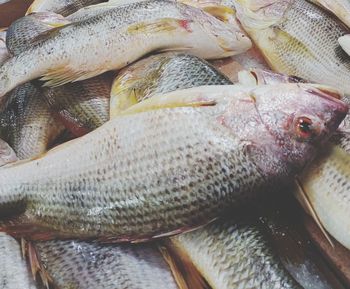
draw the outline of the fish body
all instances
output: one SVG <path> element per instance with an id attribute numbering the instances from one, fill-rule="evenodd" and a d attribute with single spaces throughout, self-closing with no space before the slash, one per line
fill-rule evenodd
<path id="1" fill-rule="evenodd" d="M 269 65 L 276 71 L 290 75 L 294 75 L 305 79 L 309 81 L 330 85 L 342 90 L 346 93 L 350 93 L 350 58 L 338 43 L 338 39 L 342 36 L 348 33 L 348 28 L 336 18 L 319 7 L 307 1 L 301 0 L 284 0 L 276 1 L 270 5 L 266 5 L 267 1 L 250 1 L 236 1 L 237 15 L 244 28 L 262 52 Z"/>
<path id="2" fill-rule="evenodd" d="M 61 289 L 88 289 L 92 288 L 107 289 L 111 288 L 118 289 L 147 289 L 151 288 L 168 289 L 177 289 L 178 287 L 167 264 L 158 250 L 156 245 L 152 244 L 132 245 L 125 244 L 115 245 L 92 243 L 77 240 L 71 241 L 57 241 L 38 242 L 34 244 L 35 249 L 46 275 L 48 275 L 54 285 Z"/>
<path id="3" fill-rule="evenodd" d="M 22 257 L 22 252 L 20 246 L 16 240 L 9 236 L 1 232 L 0 237 L 0 254 L 1 262 L 0 279 L 1 289 L 37 289 L 29 272 L 27 265 L 25 261 Z"/>
<path id="4" fill-rule="evenodd" d="M 259 223 L 259 221 L 241 222 L 234 220 L 221 220 L 215 222 L 195 231 L 179 235 L 170 239 L 179 255 L 183 255 L 195 266 L 213 289 L 258 288 L 302 288 L 291 276 L 282 264 L 279 258 L 273 249 L 267 233 Z"/>
<path id="5" fill-rule="evenodd" d="M 111 92 L 111 117 L 115 116 L 122 111 L 134 104 L 149 98 L 156 94 L 160 94 L 182 89 L 205 85 L 228 85 L 233 83 L 229 79 L 219 72 L 207 62 L 195 56 L 182 53 L 164 53 L 162 54 L 154 55 L 139 61 L 126 68 L 118 74 L 113 84 Z"/>
<path id="6" fill-rule="evenodd" d="M 330 11 L 335 15 L 349 27 L 350 27 L 350 1 L 348 0 L 311 0 L 311 2 L 315 3 L 321 6 Z"/>
<path id="7" fill-rule="evenodd" d="M 10 146 L 14 149 L 19 159 L 26 159 L 36 157 L 46 152 L 49 146 L 63 130 L 63 126 L 53 117 L 39 90 L 31 83 L 27 83 L 18 87 L 10 93 L 5 102 L 0 109 L 0 135 L 3 140 L 7 141 Z"/>
<path id="8" fill-rule="evenodd" d="M 58 28 L 45 39 L 34 45 L 26 51 L 8 60 L 0 69 L 0 96 L 4 94 L 20 84 L 41 77 L 46 81 L 46 86 L 58 86 L 69 82 L 87 79 L 107 71 L 121 68 L 150 52 L 157 50 L 184 49 L 203 58 L 219 58 L 239 53 L 249 48 L 251 44 L 249 39 L 244 35 L 239 28 L 220 21 L 199 9 L 171 1 L 149 0 L 116 7 L 111 9 L 106 12 L 79 22 Z"/>
<path id="9" fill-rule="evenodd" d="M 27 14 L 29 14 L 37 12 L 52 12 L 63 15 L 63 16 L 67 16 L 79 10 L 80 9 L 90 5 L 97 4 L 102 2 L 106 2 L 107 1 L 99 0 L 45 0 L 35 0 L 29 8 L 27 12 Z"/>
<path id="10" fill-rule="evenodd" d="M 101 238 L 112 237 L 118 241 L 142 240 L 188 230 L 215 219 L 225 210 L 245 203 L 255 196 L 255 191 L 287 180 L 305 165 L 316 149 L 336 128 L 347 113 L 348 107 L 339 101 L 317 91 L 315 87 L 290 84 L 270 86 L 248 87 L 240 86 L 208 86 L 188 89 L 154 97 L 133 106 L 121 116 L 110 121 L 87 135 L 56 148 L 41 158 L 0 170 L 0 211 L 3 216 L 21 215 L 17 222 L 3 222 L 1 230 L 22 233 L 18 226 L 25 230 L 48 231 L 61 236 L 72 236 Z M 300 124 L 308 125 L 311 121 L 313 125 L 305 130 Z M 242 127 L 241 123 L 250 123 Z M 164 108 L 158 107 L 161 102 Z M 279 114 L 275 121 L 277 110 Z"/>

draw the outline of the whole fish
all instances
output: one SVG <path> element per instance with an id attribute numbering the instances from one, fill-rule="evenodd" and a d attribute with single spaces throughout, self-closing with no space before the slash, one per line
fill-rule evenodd
<path id="1" fill-rule="evenodd" d="M 170 240 L 174 246 L 176 252 L 185 259 L 189 260 L 199 271 L 213 289 L 260 288 L 279 289 L 302 288 L 291 276 L 282 264 L 279 258 L 273 249 L 268 235 L 259 221 L 240 221 L 234 220 L 220 220 L 208 225 L 201 229 L 174 237 Z"/>
<path id="2" fill-rule="evenodd" d="M 10 56 L 10 55 L 7 49 L 6 44 L 6 39 L 7 29 L 0 29 L 0 65 L 7 60 Z"/>
<path id="3" fill-rule="evenodd" d="M 76 136 L 81 136 L 91 131 L 105 123 L 109 118 L 109 98 L 111 87 L 112 79 L 109 75 L 105 74 L 87 80 L 74 83 L 70 83 L 56 88 L 42 88 L 42 94 L 54 116 L 70 130 Z M 29 48 L 35 40 L 36 37 L 42 33 L 46 32 L 54 27 L 70 23 L 63 17 L 54 13 L 42 12 L 29 15 L 21 18 L 16 21 L 9 27 L 7 37 L 7 44 L 11 51 L 15 55 Z"/>
<path id="4" fill-rule="evenodd" d="M 348 0 L 310 0 L 310 1 L 319 5 L 332 12 L 333 13 L 342 21 L 349 27 L 350 27 L 350 1 Z"/>
<path id="5" fill-rule="evenodd" d="M 207 62 L 195 56 L 182 53 L 165 53 L 154 55 L 139 61 L 122 70 L 118 75 L 113 84 L 111 92 L 111 118 L 117 115 L 122 111 L 134 104 L 146 99 L 154 95 L 203 85 L 224 85 L 232 84 L 232 82 Z"/>
<path id="6" fill-rule="evenodd" d="M 15 153 L 11 147 L 4 141 L 1 138 L 0 141 L 0 167 L 9 163 L 17 161 L 18 159 Z"/>
<path id="7" fill-rule="evenodd" d="M 288 181 L 293 176 L 313 157 L 316 147 L 322 144 L 338 126 L 348 111 L 347 105 L 307 84 L 283 84 L 252 87 L 240 86 L 206 86 L 179 91 L 153 97 L 131 107 L 119 116 L 87 135 L 56 148 L 40 159 L 0 169 L 0 214 L 5 217 L 20 215 L 16 220 L 1 223 L 1 230 L 15 232 L 20 235 L 29 233 L 35 239 L 35 232 L 50 231 L 51 235 L 104 238 L 111 237 L 117 241 L 143 240 L 184 231 L 206 223 L 216 218 L 226 209 L 232 209 L 247 202 L 266 187 L 275 186 L 280 182 Z"/>
<path id="8" fill-rule="evenodd" d="M 114 245 L 91 243 L 77 240 L 71 241 L 57 241 L 38 242 L 33 245 L 45 276 L 54 284 L 55 288 L 66 289 L 89 289 L 93 288 L 104 289 L 147 289 L 151 288 L 166 289 L 177 289 L 178 287 L 174 278 L 167 264 L 158 250 L 156 245 L 152 244 L 132 245 L 123 244 L 119 245 Z"/>
<path id="9" fill-rule="evenodd" d="M 47 105 L 43 99 L 40 90 L 30 83 L 27 83 L 18 87 L 10 92 L 6 102 L 0 108 L 0 137 L 7 142 L 15 151 L 19 159 L 26 159 L 36 157 L 46 152 L 50 145 L 63 130 L 63 126 L 53 117 Z"/>
<path id="10" fill-rule="evenodd" d="M 22 257 L 22 252 L 20 246 L 15 239 L 3 233 L 0 233 L 0 254 L 1 262 L 0 279 L 1 289 L 36 289 L 33 279 L 28 270 L 27 265 L 25 261 Z"/>
<path id="11" fill-rule="evenodd" d="M 251 41 L 241 32 L 240 28 L 220 21 L 214 17 L 196 8 L 172 1 L 154 0 L 149 0 L 111 8 L 106 12 L 79 22 L 58 28 L 50 33 L 42 40 L 24 52 L 11 58 L 0 67 L 0 96 L 22 83 L 41 77 L 46 82 L 45 86 L 58 86 L 70 82 L 87 79 L 98 75 L 110 70 L 120 69 L 148 53 L 157 50 L 177 50 L 185 49 L 189 52 L 204 58 L 220 58 L 242 52 L 250 47 Z"/>
<path id="12" fill-rule="evenodd" d="M 63 16 L 67 16 L 79 10 L 80 9 L 89 5 L 97 4 L 103 2 L 107 2 L 107 0 L 35 0 L 29 8 L 27 12 L 27 15 L 35 12 L 52 12 L 63 15 Z"/>
<path id="13" fill-rule="evenodd" d="M 244 28 L 255 43 L 262 52 L 269 65 L 276 71 L 300 77 L 313 82 L 327 84 L 343 90 L 346 93 L 350 94 L 350 58 L 338 43 L 338 39 L 342 36 L 349 33 L 348 28 L 335 17 L 316 5 L 304 0 L 279 0 L 272 3 L 268 0 L 236 0 L 237 15 Z"/>

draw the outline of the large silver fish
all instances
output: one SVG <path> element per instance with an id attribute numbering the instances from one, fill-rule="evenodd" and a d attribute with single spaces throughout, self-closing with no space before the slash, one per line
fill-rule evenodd
<path id="1" fill-rule="evenodd" d="M 348 111 L 348 106 L 318 90 L 314 85 L 283 84 L 279 85 L 253 87 L 239 86 L 209 86 L 187 89 L 153 97 L 129 108 L 123 115 L 112 120 L 86 136 L 58 147 L 40 159 L 0 169 L 0 215 L 5 216 L 22 214 L 16 221 L 1 224 L 3 231 L 15 231 L 20 234 L 31 231 L 31 238 L 35 237 L 32 230 L 57 232 L 63 236 L 94 237 L 112 237 L 120 241 L 147 239 L 184 231 L 213 220 L 228 208 L 232 209 L 247 202 L 265 187 L 275 186 L 280 182 L 288 180 L 303 167 L 313 156 L 317 146 L 321 145 L 338 126 Z"/>
<path id="2" fill-rule="evenodd" d="M 111 245 L 85 242 L 77 240 L 71 241 L 57 241 L 38 242 L 34 244 L 35 251 L 40 264 L 41 274 L 46 279 L 50 280 L 55 287 L 62 289 L 90 289 L 94 288 L 103 289 L 147 289 L 151 288 L 164 289 L 177 289 L 178 287 L 168 265 L 163 258 L 155 244 L 130 245 L 123 244 L 121 245 Z"/>
<path id="3" fill-rule="evenodd" d="M 29 8 L 26 14 L 30 14 L 36 12 L 52 12 L 60 14 L 64 16 L 67 16 L 73 13 L 86 6 L 95 4 L 103 2 L 107 2 L 107 0 L 35 0 Z"/>
<path id="4" fill-rule="evenodd" d="M 119 73 L 113 84 L 111 92 L 111 118 L 117 115 L 122 111 L 133 105 L 154 95 L 203 85 L 224 85 L 233 84 L 230 80 L 208 63 L 198 57 L 182 53 L 163 53 L 145 58 L 126 68 Z"/>
<path id="5" fill-rule="evenodd" d="M 237 16 L 241 22 L 244 28 L 262 52 L 265 58 L 269 64 L 274 70 L 291 75 L 295 75 L 314 82 L 330 85 L 342 90 L 349 94 L 350 92 L 350 58 L 338 43 L 338 39 L 349 32 L 347 27 L 335 17 L 316 5 L 304 0 L 280 0 L 272 2 L 268 0 L 237 0 L 235 4 L 237 9 Z"/>
<path id="6" fill-rule="evenodd" d="M 274 289 L 283 289 L 302 288 L 292 277 L 282 264 L 279 258 L 273 249 L 268 235 L 259 221 L 237 221 L 237 218 L 232 220 L 221 220 L 208 225 L 201 229 L 174 237 L 171 240 L 178 254 L 183 258 L 189 260 L 199 271 L 213 289 L 265 288 Z"/>
<path id="7" fill-rule="evenodd" d="M 37 289 L 34 283 L 25 261 L 22 257 L 22 253 L 21 248 L 17 241 L 11 237 L 3 233 L 0 233 L 0 256 L 1 260 L 0 281 L 1 289 Z"/>
<path id="8" fill-rule="evenodd" d="M 50 32 L 44 39 L 22 53 L 11 58 L 0 67 L 0 96 L 21 84 L 40 77 L 45 81 L 47 86 L 58 86 L 69 82 L 87 79 L 107 71 L 121 68 L 150 52 L 157 50 L 184 50 L 204 58 L 219 58 L 240 53 L 248 49 L 251 44 L 250 40 L 241 32 L 240 28 L 221 21 L 199 9 L 171 1 L 149 0 L 111 8 L 106 12 L 77 23 L 73 23 Z"/>

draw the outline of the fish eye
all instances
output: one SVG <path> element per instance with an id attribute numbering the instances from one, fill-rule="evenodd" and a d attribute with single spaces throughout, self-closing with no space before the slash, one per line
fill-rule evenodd
<path id="1" fill-rule="evenodd" d="M 308 140 L 311 138 L 316 134 L 317 134 L 317 130 L 314 125 L 312 120 L 310 118 L 306 117 L 300 117 L 296 119 L 295 126 L 296 131 L 298 138 L 304 140 Z"/>

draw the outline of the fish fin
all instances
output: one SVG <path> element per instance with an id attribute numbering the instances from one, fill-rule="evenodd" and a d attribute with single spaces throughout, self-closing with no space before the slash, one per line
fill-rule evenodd
<path id="1" fill-rule="evenodd" d="M 338 41 L 339 44 L 346 53 L 350 56 L 350 34 L 346 35 L 345 35 L 339 38 Z"/>
<path id="2" fill-rule="evenodd" d="M 168 264 L 173 274 L 174 278 L 178 285 L 180 289 L 188 289 L 192 288 L 201 289 L 207 289 L 211 288 L 202 275 L 195 266 L 187 254 L 176 243 L 171 240 L 164 240 L 158 247 L 163 257 Z"/>
<path id="3" fill-rule="evenodd" d="M 65 66 L 64 66 L 49 70 L 46 74 L 44 74 L 40 80 L 45 82 L 43 86 L 46 87 L 55 87 L 63 85 L 72 82 L 84 80 L 96 76 L 106 71 L 104 70 L 97 70 L 92 72 L 90 71 L 77 71 L 72 69 L 67 65 Z"/>
<path id="4" fill-rule="evenodd" d="M 46 40 L 51 38 L 58 34 L 58 33 L 62 27 L 56 27 L 54 28 L 53 28 L 41 33 L 33 38 L 31 41 L 31 44 L 34 44 L 39 43 Z M 64 27 L 70 25 L 71 25 L 71 23 L 63 26 Z"/>
<path id="5" fill-rule="evenodd" d="M 164 32 L 168 32 L 176 30 L 180 28 L 184 31 L 191 32 L 190 25 L 191 21 L 185 19 L 167 18 L 163 18 L 153 22 L 141 22 L 134 24 L 130 25 L 127 29 L 128 33 L 133 34 L 143 34 L 147 33 L 151 34 Z"/>
<path id="6" fill-rule="evenodd" d="M 181 46 L 173 46 L 175 47 L 162 48 L 157 50 L 156 52 L 160 53 L 167 52 L 175 51 L 179 52 L 184 51 L 188 51 L 192 49 L 193 49 L 193 47 L 187 46 L 179 47 Z"/>
<path id="7" fill-rule="evenodd" d="M 184 90 L 182 91 L 177 91 L 162 95 L 156 95 L 152 97 L 134 105 L 119 114 L 122 115 L 127 115 L 139 113 L 148 111 L 168 108 L 187 107 L 213 106 L 217 103 L 214 99 L 207 98 L 190 90 Z"/>
<path id="8" fill-rule="evenodd" d="M 333 248 L 335 247 L 329 235 L 323 226 L 316 212 L 307 196 L 307 195 L 304 189 L 300 180 L 296 176 L 295 180 L 295 184 L 296 182 L 297 189 L 295 192 L 295 196 L 306 212 L 308 212 L 315 222 L 326 239 Z"/>

